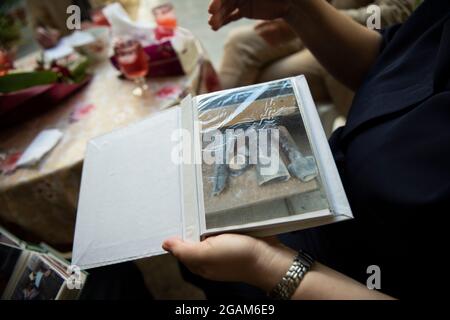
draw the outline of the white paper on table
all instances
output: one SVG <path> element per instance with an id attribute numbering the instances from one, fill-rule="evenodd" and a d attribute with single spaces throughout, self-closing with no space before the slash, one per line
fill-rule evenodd
<path id="1" fill-rule="evenodd" d="M 70 55 L 70 54 L 74 53 L 74 49 L 70 46 L 60 41 L 56 46 L 50 49 L 45 50 L 44 54 L 44 58 L 46 62 L 48 62 L 60 59 Z"/>
<path id="2" fill-rule="evenodd" d="M 74 48 L 83 46 L 95 42 L 96 40 L 94 36 L 88 32 L 82 31 L 76 31 L 71 34 L 67 36 L 62 38 L 55 47 L 45 50 L 44 57 L 46 62 L 50 62 L 56 60 L 61 59 L 74 53 Z"/>
<path id="3" fill-rule="evenodd" d="M 86 45 L 92 43 L 93 43 L 97 40 L 95 38 L 91 33 L 83 31 L 76 31 L 71 34 L 61 39 L 61 43 L 64 45 L 71 47 L 78 47 Z"/>
<path id="4" fill-rule="evenodd" d="M 27 148 L 20 158 L 17 163 L 17 167 L 31 166 L 37 163 L 50 151 L 58 144 L 63 135 L 61 131 L 57 129 L 49 129 L 41 131 Z"/>
<path id="5" fill-rule="evenodd" d="M 183 237 L 183 230 L 181 175 L 181 166 L 172 160 L 172 152 L 178 143 L 172 140 L 172 135 L 180 126 L 180 107 L 174 107 L 133 125 L 94 139 L 88 143 L 84 165 L 78 207 L 73 252 L 73 263 L 84 269 L 156 255 L 165 253 L 161 247 L 163 240 L 173 236 Z"/>
<path id="6" fill-rule="evenodd" d="M 154 42 L 154 30 L 155 26 L 154 23 L 141 23 L 131 20 L 129 16 L 120 3 L 115 2 L 105 7 L 102 11 L 107 19 L 111 26 L 113 37 L 117 37 L 128 36 L 133 37 L 137 39 L 141 42 L 144 47 Z"/>

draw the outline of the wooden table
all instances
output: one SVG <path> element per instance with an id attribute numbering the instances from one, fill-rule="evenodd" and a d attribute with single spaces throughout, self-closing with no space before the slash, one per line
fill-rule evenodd
<path id="1" fill-rule="evenodd" d="M 55 245 L 68 245 L 72 244 L 82 167 L 86 144 L 91 138 L 104 134 L 149 116 L 161 110 L 167 101 L 155 97 L 154 92 L 163 85 L 174 82 L 183 86 L 194 95 L 206 92 L 203 73 L 205 69 L 211 70 L 209 60 L 201 59 L 190 75 L 186 76 L 148 80 L 152 94 L 145 98 L 137 98 L 131 94 L 134 83 L 118 79 L 118 73 L 107 60 L 95 67 L 94 76 L 90 84 L 79 92 L 50 111 L 18 126 L 0 131 L 0 152 L 20 151 L 25 149 L 42 129 L 58 128 L 65 134 L 60 142 L 40 163 L 38 167 L 28 169 L 22 168 L 10 175 L 0 175 L 0 223 L 15 227 L 36 239 Z M 86 117 L 75 123 L 69 123 L 70 115 L 79 104 L 93 104 L 94 108 Z M 28 57 L 17 64 L 29 64 L 33 57 Z"/>

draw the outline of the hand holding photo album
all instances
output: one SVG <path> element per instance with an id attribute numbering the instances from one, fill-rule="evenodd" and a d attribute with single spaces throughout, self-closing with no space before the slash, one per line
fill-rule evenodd
<path id="1" fill-rule="evenodd" d="M 305 78 L 300 76 L 286 79 L 186 98 L 177 106 L 130 126 L 91 140 L 86 151 L 78 209 L 72 263 L 84 269 L 157 255 L 165 253 L 161 247 L 163 240 L 174 236 L 193 241 L 199 241 L 206 236 L 227 232 L 243 233 L 255 236 L 267 236 L 352 219 L 352 214 L 324 132 Z"/>

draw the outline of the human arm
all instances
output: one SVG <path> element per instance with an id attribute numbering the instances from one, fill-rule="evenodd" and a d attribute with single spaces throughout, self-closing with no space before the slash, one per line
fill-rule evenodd
<path id="1" fill-rule="evenodd" d="M 373 64 L 379 52 L 381 45 L 381 36 L 375 31 L 367 29 L 341 13 L 327 2 L 323 0 L 284 0 L 280 1 L 270 0 L 257 1 L 253 0 L 244 1 L 234 0 L 212 0 L 209 10 L 211 16 L 209 22 L 213 29 L 216 30 L 228 23 L 244 17 L 256 19 L 269 19 L 284 18 L 301 39 L 305 45 L 331 74 L 352 89 L 357 89 Z"/>
<path id="2" fill-rule="evenodd" d="M 395 24 L 402 23 L 409 17 L 416 7 L 418 2 L 417 0 L 377 0 L 370 5 L 357 8 L 346 9 L 338 8 L 341 13 L 348 16 L 361 25 L 366 26 L 369 18 L 373 15 L 373 11 L 368 9 L 373 5 L 378 6 L 380 11 L 380 18 L 381 28 L 385 28 Z M 255 25 L 255 30 L 270 46 L 276 46 L 296 38 L 300 39 L 295 32 L 284 19 L 276 19 L 274 20 L 265 20 L 260 22 Z"/>
<path id="3" fill-rule="evenodd" d="M 380 8 L 381 17 L 380 15 L 381 28 L 385 28 L 392 25 L 404 22 L 411 14 L 417 6 L 417 0 L 378 0 L 372 3 Z M 351 9 L 344 9 L 340 11 L 362 25 L 366 25 L 368 18 L 374 13 L 369 10 L 369 6 L 359 8 Z"/>
<path id="4" fill-rule="evenodd" d="M 346 9 L 338 8 L 341 13 L 348 16 L 361 25 L 366 26 L 369 18 L 375 13 L 369 8 L 373 5 L 377 6 L 380 11 L 380 20 L 381 28 L 385 28 L 395 24 L 402 23 L 411 15 L 417 5 L 417 0 L 377 0 L 370 5 L 357 8 Z M 277 46 L 292 40 L 296 38 L 299 39 L 295 32 L 285 20 L 281 19 L 276 19 L 274 20 L 265 20 L 260 22 L 255 25 L 255 30 L 270 46 Z"/>
<path id="5" fill-rule="evenodd" d="M 298 38 L 294 30 L 282 19 L 277 19 L 273 20 L 265 20 L 260 22 L 256 24 L 254 28 L 258 35 L 264 39 L 269 45 L 273 46 L 277 46 L 292 40 Z"/>
<path id="6" fill-rule="evenodd" d="M 265 241 L 242 235 L 225 234 L 209 238 L 199 243 L 184 242 L 179 239 L 173 238 L 164 242 L 163 248 L 171 253 L 189 268 L 193 272 L 210 280 L 223 281 L 236 281 L 248 283 L 268 292 L 280 281 L 291 265 L 296 252 L 280 243 L 274 238 Z M 352 279 L 315 261 L 312 268 L 307 272 L 291 299 L 393 299 L 377 291 L 371 290 Z"/>

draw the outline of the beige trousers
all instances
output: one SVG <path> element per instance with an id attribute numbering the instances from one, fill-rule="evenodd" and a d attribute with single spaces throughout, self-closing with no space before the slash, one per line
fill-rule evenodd
<path id="1" fill-rule="evenodd" d="M 304 48 L 299 38 L 275 47 L 271 46 L 254 31 L 253 25 L 239 27 L 233 30 L 229 35 L 224 48 L 224 53 L 219 72 L 220 81 L 224 89 L 284 78 L 303 74 L 307 78 L 314 100 L 319 103 L 325 103 L 330 102 L 334 104 L 340 115 L 346 115 L 353 99 L 353 92 L 336 80 L 322 67 L 309 50 Z"/>

